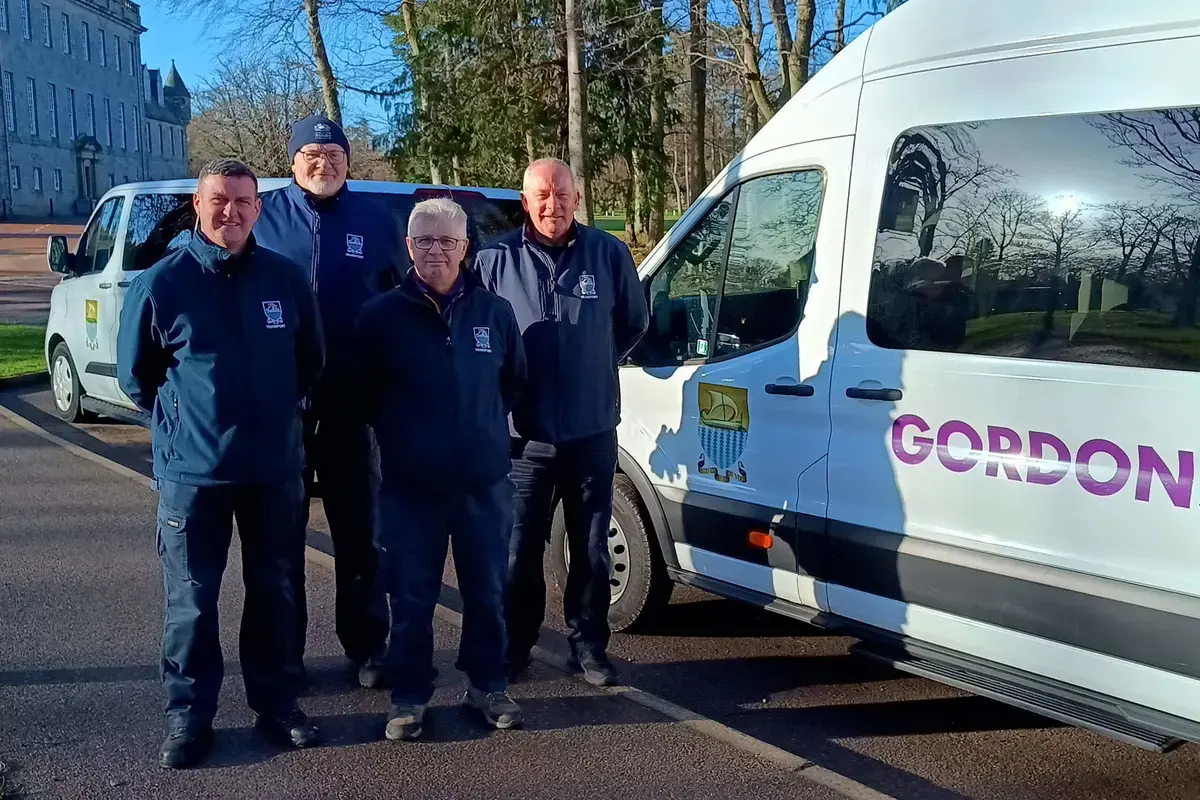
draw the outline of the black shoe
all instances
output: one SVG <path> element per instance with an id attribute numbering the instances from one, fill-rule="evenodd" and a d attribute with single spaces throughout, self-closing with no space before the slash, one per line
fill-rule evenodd
<path id="1" fill-rule="evenodd" d="M 358 671 L 358 682 L 361 687 L 365 689 L 375 689 L 383 687 L 385 682 L 385 668 L 383 663 L 379 658 L 370 657 L 360 665 Z"/>
<path id="2" fill-rule="evenodd" d="M 276 744 L 303 749 L 317 745 L 321 740 L 320 730 L 297 707 L 286 713 L 278 716 L 267 716 L 259 715 L 257 724 L 265 737 Z"/>
<path id="3" fill-rule="evenodd" d="M 462 704 L 480 712 L 489 725 L 499 730 L 504 730 L 521 727 L 523 723 L 523 715 L 519 707 L 505 691 L 501 691 L 488 693 L 468 684 L 462 699 Z"/>
<path id="4" fill-rule="evenodd" d="M 509 681 L 516 681 L 531 665 L 531 657 L 527 654 L 519 657 L 515 656 L 509 656 Z"/>
<path id="5" fill-rule="evenodd" d="M 568 662 L 568 666 L 575 671 L 582 671 L 585 682 L 597 687 L 611 686 L 617 684 L 618 680 L 615 668 L 606 656 L 599 656 L 585 655 L 581 657 L 572 656 Z"/>
<path id="6" fill-rule="evenodd" d="M 207 726 L 196 729 L 190 729 L 186 726 L 181 725 L 172 728 L 160 748 L 160 764 L 163 768 L 174 769 L 184 769 L 195 765 L 205 758 L 212 748 L 214 737 L 212 728 Z"/>
<path id="7" fill-rule="evenodd" d="M 388 720 L 385 730 L 385 738 L 390 741 L 415 741 L 420 737 L 423 731 L 423 721 L 426 709 L 426 705 L 396 704 L 391 707 Z"/>

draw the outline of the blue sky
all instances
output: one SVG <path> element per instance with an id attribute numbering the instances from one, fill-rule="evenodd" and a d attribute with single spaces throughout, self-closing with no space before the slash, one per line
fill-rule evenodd
<path id="1" fill-rule="evenodd" d="M 143 61 L 151 68 L 169 69 L 172 58 L 189 89 L 197 89 L 211 75 L 222 57 L 228 57 L 228 50 L 222 43 L 224 36 L 208 27 L 198 16 L 168 12 L 168 4 L 162 0 L 141 0 L 142 23 L 149 31 L 141 37 Z M 342 92 L 343 114 L 349 123 L 365 118 L 376 128 L 385 121 L 379 104 L 353 92 Z M 857 19 L 865 10 L 886 4 L 881 0 L 848 0 L 847 23 Z M 823 22 L 816 26 L 818 31 L 832 27 L 833 0 L 818 0 L 818 8 Z M 710 19 L 728 19 L 732 8 L 727 0 L 710 0 Z M 333 60 L 337 60 L 337 40 L 339 33 L 352 36 L 354 31 L 341 31 L 331 34 L 327 30 L 326 37 Z M 867 19 L 865 23 L 854 29 L 849 38 L 863 30 L 873 20 Z"/>

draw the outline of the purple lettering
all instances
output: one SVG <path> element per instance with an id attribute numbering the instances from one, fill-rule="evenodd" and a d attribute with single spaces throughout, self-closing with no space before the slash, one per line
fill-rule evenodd
<path id="1" fill-rule="evenodd" d="M 1021 439 L 1018 433 L 1010 428 L 995 426 L 988 426 L 988 451 L 990 456 L 1013 456 L 1020 455 L 1022 446 Z M 1020 472 L 1011 459 L 990 457 L 986 463 L 985 474 L 991 477 L 997 477 L 1000 465 L 1003 464 L 1006 478 L 1010 480 L 1021 481 Z"/>
<path id="2" fill-rule="evenodd" d="M 1090 493 L 1099 496 L 1110 496 L 1120 491 L 1128 482 L 1131 472 L 1131 459 L 1116 443 L 1103 439 L 1093 439 L 1086 442 L 1080 447 L 1076 459 L 1076 475 L 1081 486 Z M 1105 453 L 1116 461 L 1116 474 L 1108 481 L 1099 481 L 1091 476 L 1091 459 L 1099 453 Z"/>
<path id="3" fill-rule="evenodd" d="M 1151 447 L 1139 445 L 1138 452 L 1139 468 L 1135 496 L 1138 501 L 1150 502 L 1152 483 L 1152 476 L 1157 475 L 1172 503 L 1178 508 L 1190 508 L 1191 496 L 1195 471 L 1194 452 L 1179 450 L 1179 478 L 1175 479 L 1169 468 L 1158 453 Z"/>
<path id="4" fill-rule="evenodd" d="M 979 459 L 976 454 L 983 451 L 983 443 L 981 437 L 970 425 L 962 421 L 954 420 L 944 423 L 939 429 L 937 439 L 938 457 L 944 467 L 953 472 L 961 473 L 969 471 L 977 464 Z M 949 440 L 955 433 L 966 437 L 970 445 L 970 450 L 964 458 L 956 458 L 949 452 Z"/>
<path id="5" fill-rule="evenodd" d="M 911 451 L 905 449 L 903 439 L 904 429 L 911 426 L 923 433 L 929 432 L 930 427 L 923 419 L 915 415 L 902 415 L 893 422 L 891 437 L 892 450 L 897 458 L 903 463 L 910 465 L 920 464 L 928 457 L 933 448 L 933 440 L 925 436 L 914 436 L 912 441 L 916 448 Z"/>
<path id="6" fill-rule="evenodd" d="M 1055 484 L 1065 476 L 1069 468 L 1070 462 L 1070 451 L 1062 440 L 1051 434 L 1032 430 L 1029 435 L 1029 450 L 1031 462 L 1027 467 L 1026 480 L 1029 484 L 1048 485 Z M 1042 469 L 1041 463 L 1050 463 L 1043 455 L 1043 449 L 1047 445 L 1055 451 L 1057 457 L 1054 466 L 1049 469 Z"/>

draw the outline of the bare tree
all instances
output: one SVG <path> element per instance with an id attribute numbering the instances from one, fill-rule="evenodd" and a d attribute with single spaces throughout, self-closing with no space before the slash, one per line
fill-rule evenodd
<path id="1" fill-rule="evenodd" d="M 835 14 L 835 25 L 834 36 L 835 36 L 833 48 L 835 54 L 839 52 L 844 48 L 846 43 L 845 32 L 845 24 L 846 0 L 837 0 L 837 4 Z"/>
<path id="2" fill-rule="evenodd" d="M 813 34 L 817 13 L 816 0 L 797 0 L 796 27 L 792 43 L 792 53 L 788 65 L 792 95 L 798 92 L 807 82 L 810 72 Z"/>
<path id="3" fill-rule="evenodd" d="M 1065 276 L 1064 268 L 1070 260 L 1080 253 L 1096 244 L 1099 238 L 1096 231 L 1088 229 L 1081 208 L 1057 213 L 1044 211 L 1036 215 L 1031 221 L 1029 229 L 1029 238 L 1032 243 L 1039 244 L 1051 262 L 1051 277 L 1060 278 Z"/>
<path id="4" fill-rule="evenodd" d="M 982 216 L 983 227 L 995 250 L 995 261 L 1002 265 L 1006 255 L 1042 209 L 1042 201 L 1036 196 L 1024 191 L 1013 189 L 1004 189 L 989 197 L 988 211 Z"/>

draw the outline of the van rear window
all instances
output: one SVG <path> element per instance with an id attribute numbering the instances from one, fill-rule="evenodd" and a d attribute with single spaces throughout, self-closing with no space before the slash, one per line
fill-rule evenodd
<path id="1" fill-rule="evenodd" d="M 1178 370 L 1200 370 L 1200 109 L 1171 109 L 1081 116 L 1035 117 L 917 128 L 902 133 L 892 147 L 877 233 L 867 325 L 872 342 L 884 347 Z"/>

